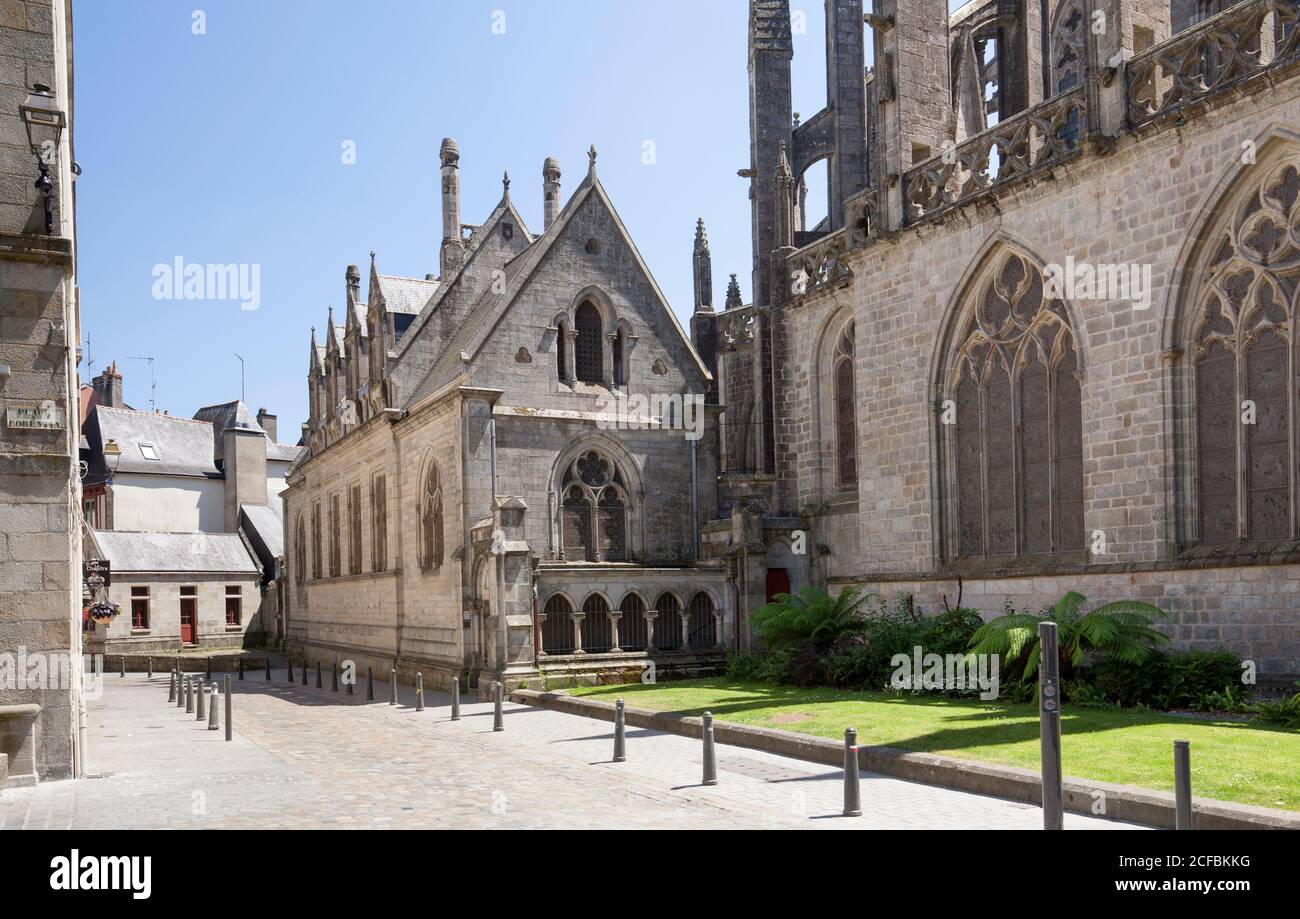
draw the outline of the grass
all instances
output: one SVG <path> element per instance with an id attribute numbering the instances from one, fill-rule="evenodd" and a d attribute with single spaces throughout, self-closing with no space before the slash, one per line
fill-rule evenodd
<path id="1" fill-rule="evenodd" d="M 626 700 L 629 706 L 696 715 L 709 710 L 718 720 L 840 739 L 846 727 L 856 727 L 860 742 L 1039 770 L 1038 708 L 1034 704 L 1017 705 L 941 698 L 785 687 L 717 678 L 663 684 L 576 688 L 568 691 L 577 696 Z M 1300 732 L 1215 719 L 1144 712 L 1067 707 L 1062 714 L 1063 766 L 1066 776 L 1173 791 L 1173 740 L 1188 740 L 1191 744 L 1193 792 L 1198 797 L 1300 811 Z"/>

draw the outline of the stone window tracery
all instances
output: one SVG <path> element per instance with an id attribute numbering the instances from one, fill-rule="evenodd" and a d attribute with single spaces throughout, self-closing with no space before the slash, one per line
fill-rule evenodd
<path id="1" fill-rule="evenodd" d="M 626 484 L 616 464 L 599 450 L 582 452 L 568 467 L 562 478 L 562 536 L 564 557 L 571 561 L 623 562 L 628 560 L 629 501 Z"/>
<path id="2" fill-rule="evenodd" d="M 439 469 L 436 463 L 431 463 L 425 476 L 420 506 L 421 560 L 422 569 L 428 571 L 440 568 L 444 559 L 444 528 L 443 495 L 441 486 Z"/>

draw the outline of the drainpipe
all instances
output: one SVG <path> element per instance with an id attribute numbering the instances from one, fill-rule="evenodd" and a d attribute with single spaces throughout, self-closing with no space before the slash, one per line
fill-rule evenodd
<path id="1" fill-rule="evenodd" d="M 498 495 L 497 466 L 497 448 L 496 427 L 495 418 L 491 417 L 489 422 L 491 481 L 492 495 L 491 493 L 492 504 L 494 505 Z"/>

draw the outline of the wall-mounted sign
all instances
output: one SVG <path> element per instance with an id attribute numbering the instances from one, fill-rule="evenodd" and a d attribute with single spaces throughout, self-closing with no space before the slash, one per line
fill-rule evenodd
<path id="1" fill-rule="evenodd" d="M 5 420 L 7 428 L 17 430 L 63 430 L 65 426 L 63 410 L 51 400 L 46 402 L 7 406 L 5 412 Z"/>
<path id="2" fill-rule="evenodd" d="M 83 579 L 86 584 L 93 587 L 108 587 L 111 583 L 111 564 L 109 560 L 88 558 L 83 560 Z"/>

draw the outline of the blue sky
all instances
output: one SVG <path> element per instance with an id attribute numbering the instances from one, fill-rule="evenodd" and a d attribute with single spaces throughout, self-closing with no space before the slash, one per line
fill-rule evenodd
<path id="1" fill-rule="evenodd" d="M 733 271 L 749 295 L 749 217 L 745 183 L 735 172 L 748 164 L 745 0 L 371 0 L 77 0 L 75 13 L 76 156 L 84 171 L 77 188 L 83 347 L 90 338 L 85 380 L 116 359 L 126 378 L 126 399 L 138 409 L 150 406 L 150 357 L 155 358 L 157 407 L 181 415 L 240 396 L 240 353 L 246 360 L 246 400 L 280 415 L 280 440 L 295 441 L 305 415 L 309 328 L 323 330 L 330 303 L 341 318 L 345 268 L 376 251 L 381 272 L 421 277 L 436 270 L 441 231 L 437 150 L 442 136 L 455 136 L 460 145 L 464 221 L 480 222 L 500 198 L 502 172 L 511 172 L 513 198 L 532 230 L 541 231 L 542 160 L 559 157 L 567 199 L 585 172 L 587 147 L 597 145 L 601 178 L 675 310 L 685 319 L 692 307 L 691 256 L 695 218 L 704 217 L 710 233 L 718 304 Z M 181 257 L 188 263 L 247 263 L 261 266 L 261 306 L 244 312 L 236 302 L 155 300 L 153 268 Z M 794 2 L 806 12 L 807 32 L 796 36 L 795 108 L 807 117 L 823 107 L 825 90 L 822 3 Z M 206 34 L 194 35 L 194 9 L 204 12 Z M 356 164 L 343 164 L 343 144 L 355 143 Z M 655 164 L 642 162 L 645 141 L 655 144 Z M 494 34 L 495 11 L 505 12 L 505 34 Z M 825 194 L 814 177 L 812 198 Z"/>

